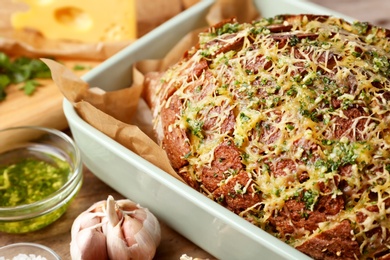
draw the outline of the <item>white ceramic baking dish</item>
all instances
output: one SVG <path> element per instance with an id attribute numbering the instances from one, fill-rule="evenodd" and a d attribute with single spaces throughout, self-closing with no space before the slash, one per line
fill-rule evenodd
<path id="1" fill-rule="evenodd" d="M 69 102 L 64 100 L 63 108 L 74 138 L 82 153 L 82 157 L 85 164 L 96 176 L 125 196 L 148 208 L 160 219 L 184 236 L 219 259 L 309 259 L 308 257 L 207 198 L 114 141 L 88 124 L 79 117 Z M 180 14 L 126 48 L 91 71 L 82 78 L 92 86 L 97 86 L 108 91 L 129 86 L 131 82 L 131 67 L 133 63 L 141 59 L 162 58 L 169 49 L 186 33 L 205 24 L 205 15 L 213 0 L 204 0 L 195 6 Z M 267 17 L 284 13 L 302 13 L 331 14 L 343 17 L 350 20 L 350 18 L 303 0 L 256 0 L 255 3 L 263 15 Z"/>

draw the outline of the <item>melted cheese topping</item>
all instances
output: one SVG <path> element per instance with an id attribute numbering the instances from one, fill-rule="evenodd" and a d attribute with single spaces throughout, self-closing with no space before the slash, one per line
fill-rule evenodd
<path id="1" fill-rule="evenodd" d="M 300 245 L 313 236 L 334 226 L 344 220 L 349 220 L 354 228 L 352 234 L 360 244 L 362 254 L 369 250 L 368 233 L 379 227 L 383 229 L 383 237 L 378 239 L 389 247 L 390 181 L 390 39 L 385 37 L 385 30 L 362 23 L 350 24 L 340 19 L 328 17 L 323 21 L 302 16 L 301 19 L 285 20 L 281 17 L 260 20 L 250 24 L 229 23 L 220 28 L 213 28 L 199 35 L 199 46 L 189 51 L 188 57 L 168 70 L 163 77 L 159 97 L 166 97 L 173 87 L 183 104 L 174 125 L 186 130 L 192 151 L 186 158 L 188 162 L 183 171 L 190 172 L 195 180 L 200 181 L 203 167 L 209 167 L 213 161 L 215 149 L 228 138 L 241 151 L 241 163 L 253 181 L 248 183 L 244 191 L 251 185 L 262 194 L 262 201 L 246 209 L 240 214 L 262 228 L 266 228 L 272 215 L 283 209 L 287 200 L 296 199 L 298 194 L 311 196 L 302 201 L 309 201 L 308 210 L 313 211 L 320 197 L 329 195 L 333 198 L 343 196 L 346 206 L 337 214 L 329 217 L 314 231 L 296 230 L 293 239 L 281 238 L 295 246 Z M 224 131 L 223 126 L 233 112 L 235 119 L 233 132 Z M 291 163 L 276 174 L 274 168 L 286 161 Z M 208 67 L 196 74 L 200 61 L 207 61 Z M 156 110 L 160 111 L 162 106 L 168 106 L 170 99 L 162 99 Z M 205 130 L 204 123 L 212 119 L 214 124 Z M 205 194 L 214 199 L 213 193 L 201 186 Z M 155 121 L 157 128 L 162 127 L 158 115 Z M 226 184 L 232 179 L 230 175 L 219 184 Z M 302 173 L 308 174 L 306 179 L 299 179 Z M 272 25 L 283 28 L 275 32 Z M 235 190 L 242 192 L 244 188 L 235 186 Z M 321 189 L 320 183 L 326 184 L 327 189 Z"/>

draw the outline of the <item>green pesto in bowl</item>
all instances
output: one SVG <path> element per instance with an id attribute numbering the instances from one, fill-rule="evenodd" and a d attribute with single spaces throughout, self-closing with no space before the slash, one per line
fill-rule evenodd
<path id="1" fill-rule="evenodd" d="M 82 184 L 82 166 L 79 151 L 70 138 L 60 131 L 36 127 L 18 128 L 0 130 L 0 140 L 3 144 L 0 148 L 0 231 L 10 233 L 24 233 L 40 229 L 52 223 L 64 214 L 70 203 L 78 192 Z M 8 137 L 12 135 L 12 140 Z"/>
<path id="2" fill-rule="evenodd" d="M 70 168 L 68 163 L 52 156 L 53 163 L 43 160 L 32 158 L 27 158 L 20 161 L 19 162 L 4 166 L 0 166 L 0 207 L 11 207 L 36 202 L 49 196 L 63 186 L 66 182 L 68 178 Z"/>

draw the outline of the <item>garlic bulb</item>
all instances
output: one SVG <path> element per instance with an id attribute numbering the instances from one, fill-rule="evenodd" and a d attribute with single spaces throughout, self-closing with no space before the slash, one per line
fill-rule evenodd
<path id="1" fill-rule="evenodd" d="M 88 209 L 77 217 L 72 225 L 70 249 L 72 259 L 77 260 L 124 259 L 152 259 L 161 240 L 161 232 L 159 223 L 156 217 L 146 208 L 142 208 L 137 204 L 127 199 L 115 201 L 113 197 L 109 196 L 107 201 L 101 201 L 94 204 Z"/>

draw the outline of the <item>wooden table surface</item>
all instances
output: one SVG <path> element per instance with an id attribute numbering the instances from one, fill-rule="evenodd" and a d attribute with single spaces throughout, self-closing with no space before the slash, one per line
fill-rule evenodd
<path id="1" fill-rule="evenodd" d="M 75 218 L 83 211 L 95 202 L 101 200 L 105 200 L 108 195 L 112 195 L 117 199 L 124 198 L 122 196 L 95 177 L 87 168 L 84 172 L 84 183 L 80 192 L 66 213 L 60 219 L 50 226 L 42 230 L 26 234 L 17 235 L 0 233 L 0 246 L 23 241 L 31 241 L 43 244 L 48 246 L 55 250 L 63 259 L 70 259 L 69 245 L 70 241 L 70 228 Z M 390 28 L 390 18 L 387 13 L 390 11 L 390 0 L 385 0 L 311 0 L 311 1 L 360 20 Z M 193 257 L 206 258 L 212 259 L 213 257 L 161 222 L 162 232 L 162 240 L 156 254 L 155 259 L 180 259 L 181 255 L 186 254 Z"/>

